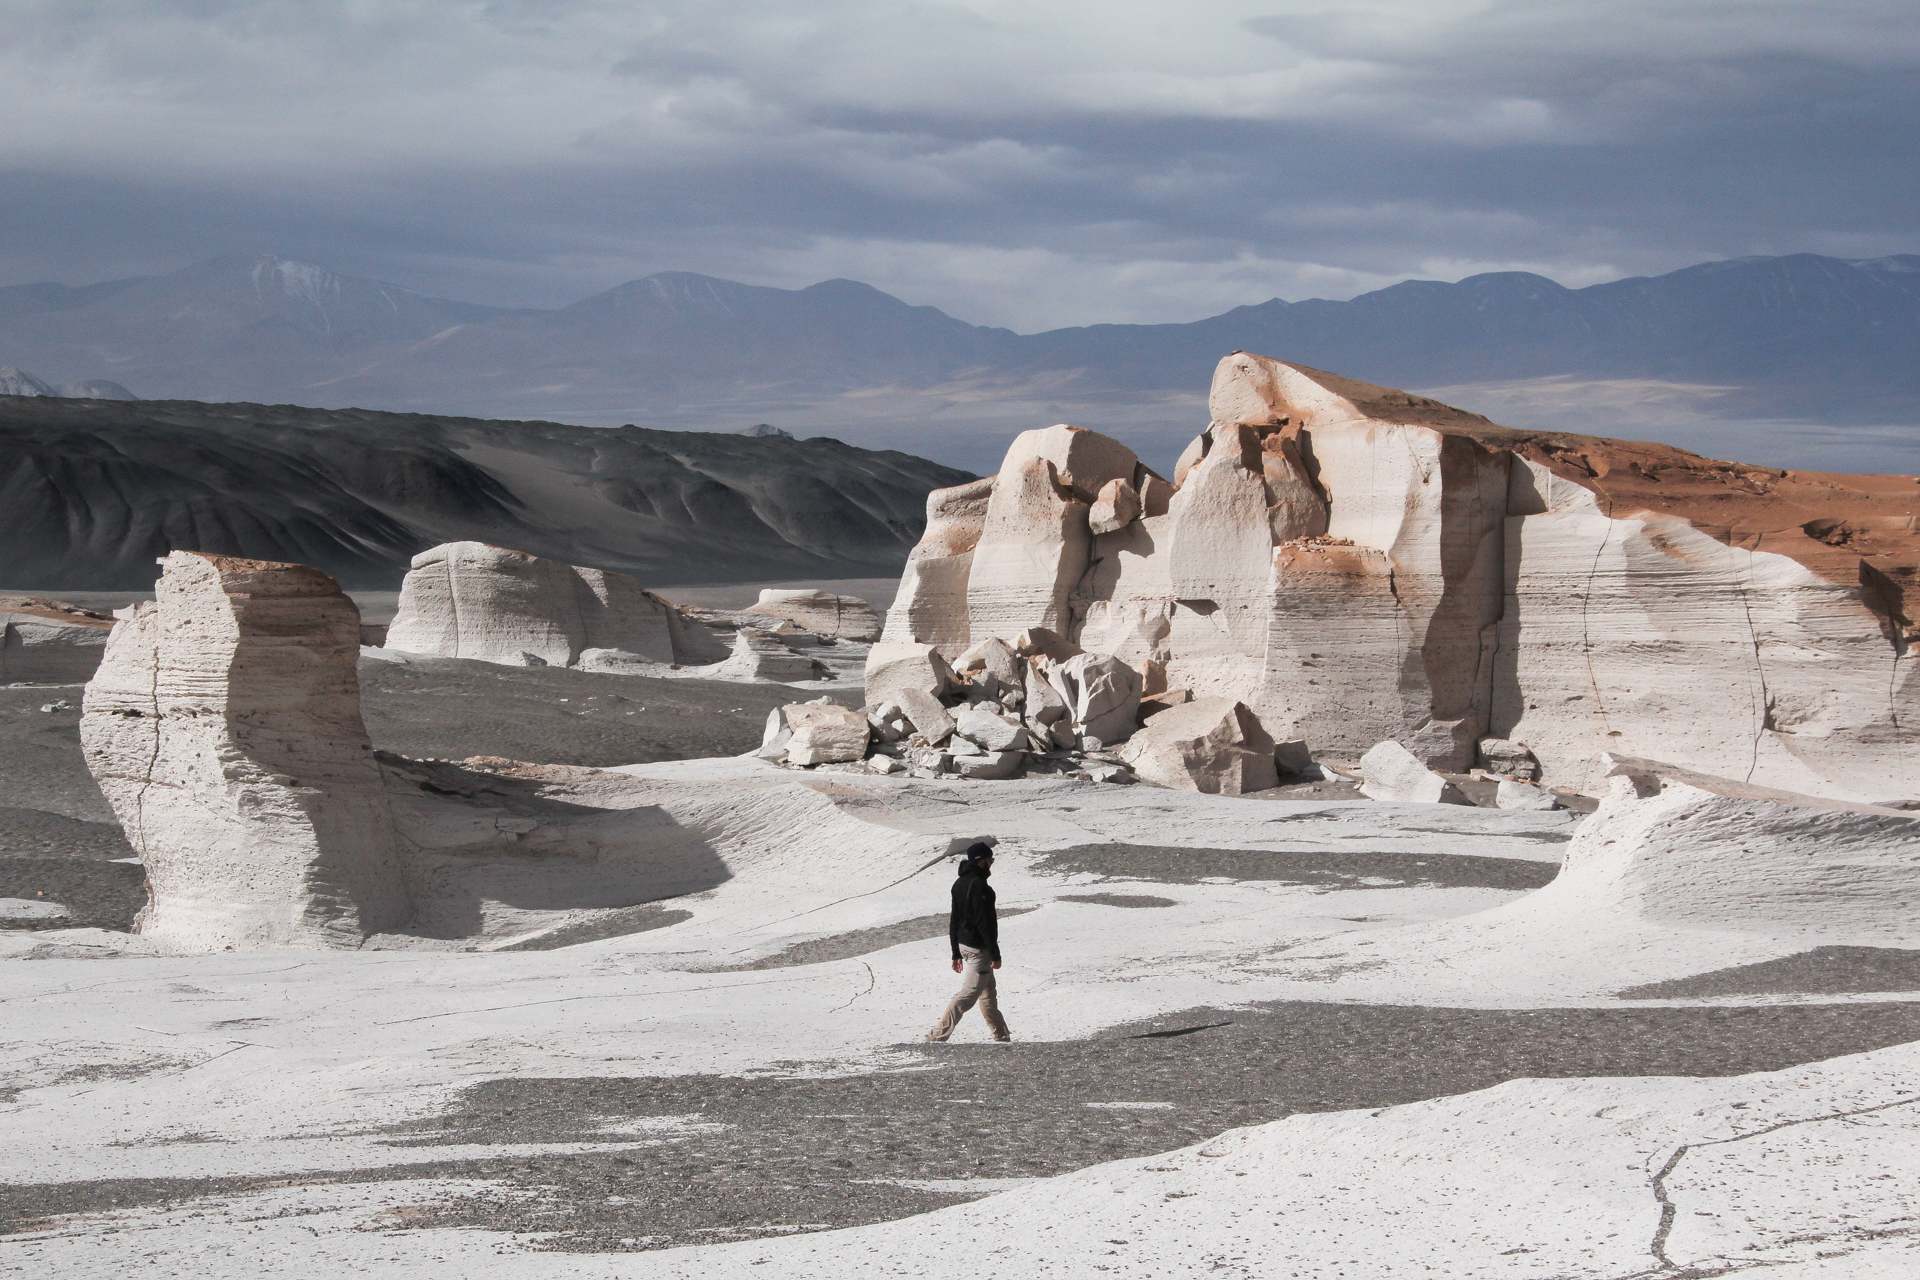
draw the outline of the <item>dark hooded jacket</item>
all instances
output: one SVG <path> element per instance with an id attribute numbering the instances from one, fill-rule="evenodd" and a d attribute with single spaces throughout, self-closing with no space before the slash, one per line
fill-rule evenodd
<path id="1" fill-rule="evenodd" d="M 979 949 L 993 962 L 1001 959 L 997 938 L 996 894 L 988 881 L 989 871 L 970 858 L 962 861 L 952 889 L 952 905 L 949 933 L 953 960 L 961 959 L 960 946 L 965 945 Z"/>

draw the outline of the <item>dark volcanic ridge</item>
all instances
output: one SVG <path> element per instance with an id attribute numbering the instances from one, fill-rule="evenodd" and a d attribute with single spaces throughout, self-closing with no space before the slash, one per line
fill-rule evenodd
<path id="1" fill-rule="evenodd" d="M 903 453 L 862 449 L 834 440 L 578 426 L 274 405 L 0 396 L 0 544 L 8 547 L 8 588 L 43 591 L 145 589 L 158 577 L 154 559 L 176 549 L 314 565 L 350 588 L 393 589 L 416 553 L 445 541 L 474 540 L 638 577 L 644 585 L 896 575 L 923 528 L 926 493 L 971 479 L 970 474 Z"/>

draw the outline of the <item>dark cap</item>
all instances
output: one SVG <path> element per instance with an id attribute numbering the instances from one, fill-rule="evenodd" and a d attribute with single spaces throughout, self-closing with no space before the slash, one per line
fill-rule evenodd
<path id="1" fill-rule="evenodd" d="M 990 858 L 994 856 L 993 848 L 986 843 L 975 842 L 966 849 L 965 855 L 968 859 L 977 860 L 983 858 Z"/>

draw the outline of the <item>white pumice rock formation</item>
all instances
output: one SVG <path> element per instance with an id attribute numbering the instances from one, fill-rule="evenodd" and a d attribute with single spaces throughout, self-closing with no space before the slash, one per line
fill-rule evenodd
<path id="1" fill-rule="evenodd" d="M 1387 741 L 1377 744 L 1366 752 L 1360 763 L 1362 778 L 1361 793 L 1374 800 L 1396 802 L 1470 804 L 1470 800 L 1448 779 L 1428 768 L 1399 742 Z"/>
<path id="2" fill-rule="evenodd" d="M 864 642 L 880 639 L 884 619 L 867 601 L 816 589 L 762 589 L 758 602 L 746 611 L 787 620 L 816 634 Z"/>
<path id="3" fill-rule="evenodd" d="M 150 897 L 135 930 L 173 949 L 211 951 L 269 946 L 359 946 L 368 935 L 399 927 L 411 913 L 382 778 L 358 712 L 359 612 L 329 576 L 306 567 L 176 551 L 165 557 L 154 601 L 123 610 L 85 697 L 81 729 L 88 765 L 146 868 Z"/>
<path id="4" fill-rule="evenodd" d="M 967 742 L 986 752 L 1019 752 L 1027 747 L 1029 740 L 1028 731 L 1013 717 L 993 712 L 982 706 L 973 706 L 960 711 L 955 717 L 954 737 L 957 745 L 961 740 Z"/>
<path id="5" fill-rule="evenodd" d="M 1344 760 L 1392 740 L 1432 771 L 1489 773 L 1577 789 L 1598 787 L 1597 757 L 1609 751 L 1645 754 L 1802 793 L 1865 801 L 1920 796 L 1920 692 L 1909 584 L 1920 570 L 1915 478 L 1786 472 L 1706 459 L 1669 446 L 1505 428 L 1429 399 L 1246 353 L 1233 353 L 1216 369 L 1208 425 L 1183 455 L 1169 484 L 1112 441 L 1062 425 L 1018 437 L 999 476 L 929 496 L 933 520 L 889 614 L 888 642 L 931 645 L 952 659 L 990 637 L 1031 658 L 1017 636 L 1043 628 L 1068 652 L 1104 654 L 1137 672 L 1143 694 L 1175 691 L 1245 703 L 1269 735 Z"/>
<path id="6" fill-rule="evenodd" d="M 103 655 L 112 620 L 96 612 L 59 601 L 30 597 L 0 597 L 0 683 L 81 683 L 92 677 Z"/>
<path id="7" fill-rule="evenodd" d="M 1800 795 L 1704 774 L 1656 761 L 1607 755 L 1602 761 L 1608 789 L 1597 811 L 1580 823 L 1560 874 L 1546 889 L 1503 910 L 1549 913 L 1577 906 L 1581 912 L 1651 921 L 1670 928 L 1827 934 L 1831 943 L 1909 945 L 1914 926 L 1914 871 L 1920 864 L 1920 813 Z"/>
<path id="8" fill-rule="evenodd" d="M 1274 743 L 1246 705 L 1221 698 L 1205 698 L 1164 709 L 1152 717 L 1120 750 L 1121 757 L 1142 780 L 1161 786 L 1213 794 L 1240 795 L 1278 785 Z"/>
<path id="9" fill-rule="evenodd" d="M 770 632 L 744 627 L 736 631 L 731 656 L 710 670 L 717 678 L 784 683 L 808 681 L 819 678 L 824 671 L 811 657 L 796 652 Z"/>
<path id="10" fill-rule="evenodd" d="M 694 639 L 694 622 L 626 575 L 575 566 L 477 542 L 452 542 L 417 554 L 403 582 L 396 614 L 386 633 L 387 648 L 512 665 L 573 666 L 590 650 L 613 651 L 661 664 L 717 661 L 718 656 Z"/>

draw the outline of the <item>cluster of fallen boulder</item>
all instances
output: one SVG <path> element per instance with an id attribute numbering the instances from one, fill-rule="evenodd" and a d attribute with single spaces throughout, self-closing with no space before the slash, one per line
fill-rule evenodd
<path id="1" fill-rule="evenodd" d="M 1803 793 L 1861 800 L 1920 795 L 1920 699 L 1907 590 L 1920 559 L 1914 478 L 1802 474 L 1712 461 L 1666 446 L 1508 429 L 1428 399 L 1245 353 L 1233 353 L 1216 370 L 1209 423 L 1166 480 L 1117 441 L 1065 424 L 1021 434 L 997 476 L 930 494 L 927 526 L 869 662 L 869 706 L 879 744 L 892 725 L 925 755 L 950 740 L 951 683 L 928 655 L 955 662 L 989 639 L 1031 662 L 1014 637 L 1043 632 L 1114 679 L 1124 666 L 1148 701 L 1164 696 L 1183 709 L 1101 731 L 1077 729 L 1143 778 L 1213 791 L 1269 786 L 1265 744 L 1304 744 L 1321 764 L 1365 777 L 1368 794 L 1444 799 L 1507 787 L 1510 804 L 1547 804 L 1540 787 L 1593 792 L 1607 751 L 1653 755 Z M 962 697 L 1027 730 L 1029 752 L 1078 748 L 1026 705 L 976 693 L 968 679 Z"/>
<path id="2" fill-rule="evenodd" d="M 1240 794 L 1277 785 L 1283 758 L 1289 773 L 1304 774 L 1315 769 L 1300 743 L 1274 744 L 1247 706 L 1227 699 L 1143 698 L 1141 674 L 1112 655 L 1086 652 L 1043 627 L 1033 627 L 1006 641 L 993 636 L 978 642 L 949 663 L 936 646 L 899 641 L 875 646 L 868 659 L 865 706 L 857 711 L 818 703 L 790 705 L 770 715 L 760 758 L 802 767 L 863 765 L 874 772 L 993 781 L 1029 774 L 1061 775 L 1103 782 L 1144 782 L 1221 794 Z"/>

